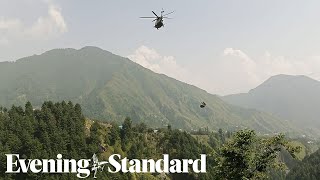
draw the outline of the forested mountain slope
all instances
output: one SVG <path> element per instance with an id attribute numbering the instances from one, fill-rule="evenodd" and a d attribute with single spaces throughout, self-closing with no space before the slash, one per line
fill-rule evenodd
<path id="1" fill-rule="evenodd" d="M 13 104 L 22 105 L 29 100 L 35 107 L 39 107 L 43 101 L 55 101 L 70 100 L 76 103 L 80 103 L 86 116 L 98 119 L 121 122 L 126 116 L 130 116 L 134 122 L 145 122 L 152 127 L 163 127 L 170 123 L 173 127 L 191 130 L 207 126 L 212 129 L 224 128 L 229 129 L 248 127 L 261 132 L 279 132 L 292 131 L 292 126 L 288 123 L 263 112 L 241 108 L 224 102 L 220 98 L 194 86 L 176 80 L 167 76 L 155 73 L 127 59 L 95 47 L 86 47 L 78 50 L 72 49 L 55 49 L 40 55 L 36 55 L 20 59 L 15 62 L 0 62 L 0 105 L 9 107 Z M 203 109 L 199 108 L 199 104 L 203 101 L 207 102 L 207 107 Z"/>

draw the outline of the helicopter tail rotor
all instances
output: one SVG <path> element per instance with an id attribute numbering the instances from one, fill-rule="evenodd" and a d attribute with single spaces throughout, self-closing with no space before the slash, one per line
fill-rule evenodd
<path id="1" fill-rule="evenodd" d="M 170 12 L 166 14 L 162 15 L 165 16 L 166 16 L 175 12 L 176 11 L 171 11 L 173 12 Z"/>

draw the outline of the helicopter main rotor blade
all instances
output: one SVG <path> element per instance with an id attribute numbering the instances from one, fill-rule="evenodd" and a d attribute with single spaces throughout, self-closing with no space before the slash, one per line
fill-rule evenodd
<path id="1" fill-rule="evenodd" d="M 142 18 L 153 18 L 158 19 L 155 17 L 139 17 Z"/>
<path id="2" fill-rule="evenodd" d="M 156 17 L 160 17 L 153 11 L 152 12 Z"/>
<path id="3" fill-rule="evenodd" d="M 164 16 L 174 13 L 174 11 L 171 12 L 163 15 Z"/>

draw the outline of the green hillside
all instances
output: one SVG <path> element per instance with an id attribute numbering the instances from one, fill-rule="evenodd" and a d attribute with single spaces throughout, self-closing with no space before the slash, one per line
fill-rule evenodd
<path id="1" fill-rule="evenodd" d="M 128 115 L 134 122 L 144 122 L 153 127 L 162 127 L 170 124 L 175 128 L 181 128 L 189 130 L 207 126 L 211 129 L 233 129 L 248 127 L 263 133 L 293 131 L 292 126 L 288 123 L 266 113 L 250 110 L 227 104 L 218 97 L 196 87 L 173 79 L 164 75 L 157 74 L 127 59 L 95 47 L 86 47 L 79 50 L 71 49 L 55 49 L 42 54 L 28 57 L 12 62 L 0 62 L 0 105 L 9 107 L 13 104 L 22 105 L 29 101 L 37 107 L 44 101 L 55 101 L 70 100 L 76 103 L 80 103 L 86 116 L 91 118 L 121 122 Z M 199 103 L 204 100 L 208 106 L 203 109 L 199 108 Z"/>

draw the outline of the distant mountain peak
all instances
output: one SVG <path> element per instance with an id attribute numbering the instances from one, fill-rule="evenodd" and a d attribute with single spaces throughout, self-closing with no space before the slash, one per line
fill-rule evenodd
<path id="1" fill-rule="evenodd" d="M 248 108 L 252 108 L 267 112 L 295 123 L 300 126 L 307 128 L 312 127 L 317 127 L 320 133 L 320 123 L 319 118 L 320 114 L 318 108 L 320 105 L 320 82 L 305 75 L 289 75 L 279 74 L 281 75 L 272 76 L 260 85 L 246 93 L 240 94 L 236 94 L 223 97 L 224 100 L 231 104 L 242 106 Z"/>
<path id="2" fill-rule="evenodd" d="M 281 87 L 290 87 L 287 85 L 293 85 L 298 87 L 303 88 L 303 85 L 313 84 L 317 84 L 320 83 L 320 82 L 305 75 L 292 75 L 281 74 L 273 76 L 272 76 L 268 79 L 262 83 L 262 84 L 251 90 L 248 92 L 251 92 L 261 88 L 267 87 L 271 87 L 275 88 L 274 90 Z"/>
<path id="3" fill-rule="evenodd" d="M 112 54 L 111 52 L 107 51 L 95 46 L 86 46 L 79 49 L 69 48 L 59 48 L 50 50 L 43 53 L 43 55 L 47 54 L 64 53 L 70 53 L 68 52 L 73 53 L 77 52 L 94 53 L 105 53 Z"/>
<path id="4" fill-rule="evenodd" d="M 55 48 L 57 49 L 53 49 L 43 52 L 45 53 L 39 54 L 42 55 L 47 55 L 59 53 L 65 52 L 69 52 L 76 51 L 76 49 L 72 48 Z"/>
<path id="5" fill-rule="evenodd" d="M 98 47 L 94 46 L 86 46 L 78 50 L 81 51 L 106 51 Z"/>
<path id="6" fill-rule="evenodd" d="M 284 80 L 299 79 L 310 79 L 308 80 L 312 79 L 313 81 L 313 79 L 305 75 L 294 75 L 282 74 L 278 74 L 280 75 L 275 75 L 270 77 L 267 81 L 270 80 L 268 81 L 277 80 Z"/>

